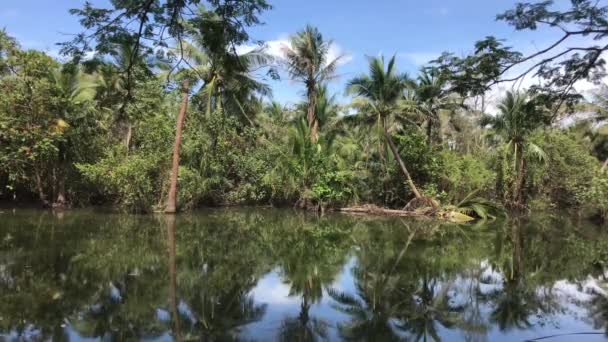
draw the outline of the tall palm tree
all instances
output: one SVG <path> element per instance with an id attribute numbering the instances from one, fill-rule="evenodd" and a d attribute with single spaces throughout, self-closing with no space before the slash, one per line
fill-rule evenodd
<path id="1" fill-rule="evenodd" d="M 434 134 L 432 129 L 441 127 L 440 111 L 445 110 L 454 109 L 457 105 L 454 98 L 446 88 L 446 79 L 442 77 L 435 71 L 427 69 L 422 69 L 416 81 L 411 83 L 412 89 L 414 93 L 415 111 L 423 115 L 426 120 L 426 125 L 427 145 L 432 148 Z M 441 132 L 436 132 L 435 135 L 440 136 Z"/>
<path id="2" fill-rule="evenodd" d="M 311 129 L 311 140 L 316 143 L 319 123 L 315 114 L 316 96 L 320 84 L 333 78 L 339 62 L 343 56 L 340 55 L 328 61 L 329 55 L 329 51 L 333 41 L 325 41 L 319 30 L 315 27 L 308 25 L 305 29 L 290 37 L 289 46 L 283 46 L 283 51 L 286 58 L 287 69 L 292 79 L 303 82 L 306 88 L 307 106 L 307 119 L 308 125 Z"/>
<path id="3" fill-rule="evenodd" d="M 127 105 L 133 98 L 134 90 L 136 86 L 136 81 L 144 79 L 152 76 L 151 66 L 147 59 L 147 55 L 139 49 L 135 49 L 133 42 L 127 40 L 112 45 L 107 58 L 94 58 L 83 63 L 84 67 L 97 75 L 97 99 L 101 107 L 109 110 L 114 115 L 113 122 L 113 128 L 116 134 L 126 147 L 127 151 L 129 150 L 135 118 L 129 117 L 127 110 Z"/>
<path id="4" fill-rule="evenodd" d="M 91 111 L 99 82 L 94 75 L 86 73 L 79 65 L 65 64 L 60 68 L 54 69 L 52 76 L 52 81 L 61 99 L 61 103 L 58 107 L 59 111 L 55 125 L 55 129 L 63 134 L 65 139 L 59 143 L 58 155 L 59 159 L 56 171 L 53 171 L 56 179 L 53 188 L 55 197 L 53 205 L 57 207 L 64 207 L 67 203 L 65 182 L 68 177 L 67 173 L 74 161 L 80 157 L 70 151 L 77 151 L 76 146 L 82 144 L 84 140 L 96 133 L 97 126 L 94 119 L 86 113 Z"/>
<path id="5" fill-rule="evenodd" d="M 423 198 L 415 185 L 405 164 L 401 158 L 393 141 L 389 127 L 389 121 L 393 119 L 398 113 L 398 103 L 403 97 L 403 93 L 408 84 L 409 80 L 408 75 L 398 73 L 395 64 L 395 56 L 393 56 L 385 67 L 384 57 L 369 58 L 369 75 L 361 75 L 349 81 L 347 85 L 347 92 L 366 99 L 382 133 L 401 169 L 409 186 L 417 199 Z"/>
<path id="6" fill-rule="evenodd" d="M 499 136 L 503 139 L 506 144 L 506 152 L 513 158 L 513 173 L 515 176 L 512 186 L 510 199 L 509 203 L 515 207 L 519 207 L 523 205 L 523 188 L 525 173 L 526 154 L 535 156 L 541 160 L 545 159 L 545 154 L 540 147 L 528 141 L 527 139 L 531 133 L 537 129 L 548 126 L 551 121 L 551 117 L 549 113 L 532 98 L 526 94 L 513 92 L 509 91 L 500 103 L 498 107 L 499 112 L 496 116 L 486 115 L 481 119 L 481 125 L 485 126 L 489 125 L 495 132 Z"/>
<path id="7" fill-rule="evenodd" d="M 208 42 L 200 31 L 190 29 L 190 38 L 192 43 L 182 41 L 177 49 L 188 67 L 180 70 L 174 75 L 175 79 L 181 81 L 182 101 L 177 119 L 170 185 L 165 213 L 175 213 L 177 208 L 176 200 L 177 196 L 177 182 L 179 166 L 182 132 L 191 90 L 200 85 L 197 95 L 200 104 L 206 106 L 206 115 L 210 116 L 213 110 L 222 113 L 226 110 L 231 113 L 239 113 L 253 126 L 253 121 L 247 113 L 246 107 L 248 102 L 257 102 L 255 95 L 270 95 L 270 89 L 267 85 L 256 80 L 250 72 L 251 68 L 268 63 L 270 57 L 261 51 L 256 50 L 240 55 L 227 46 L 216 47 L 210 52 Z"/>

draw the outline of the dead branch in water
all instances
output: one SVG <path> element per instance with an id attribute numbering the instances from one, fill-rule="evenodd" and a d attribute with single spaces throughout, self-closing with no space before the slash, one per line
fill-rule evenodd
<path id="1" fill-rule="evenodd" d="M 342 208 L 339 208 L 338 211 L 346 213 L 361 214 L 384 216 L 411 217 L 429 217 L 426 213 L 422 212 L 407 210 L 388 209 L 375 206 L 376 205 L 364 205 L 360 206 Z"/>

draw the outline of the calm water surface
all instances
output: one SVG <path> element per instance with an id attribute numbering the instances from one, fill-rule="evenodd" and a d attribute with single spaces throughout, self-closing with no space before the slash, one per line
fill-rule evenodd
<path id="1" fill-rule="evenodd" d="M 329 340 L 380 341 L 525 341 L 547 337 L 540 341 L 605 341 L 608 336 L 608 231 L 595 225 L 547 216 L 505 220 L 473 225 L 459 226 L 426 221 L 330 215 L 322 218 L 289 210 L 287 209 L 208 210 L 171 218 L 160 216 L 135 216 L 80 210 L 58 213 L 28 210 L 0 210 L 0 341 L 241 341 L 320 341 Z"/>

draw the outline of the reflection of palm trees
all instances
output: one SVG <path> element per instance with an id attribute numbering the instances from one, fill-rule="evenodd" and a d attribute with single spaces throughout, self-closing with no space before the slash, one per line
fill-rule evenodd
<path id="1" fill-rule="evenodd" d="M 529 245 L 527 251 L 524 245 L 524 239 L 521 231 L 522 227 L 519 220 L 515 219 L 508 231 L 510 236 L 506 243 L 499 241 L 497 245 L 500 254 L 505 254 L 499 257 L 499 267 L 502 271 L 503 279 L 502 289 L 481 299 L 488 299 L 493 302 L 494 308 L 490 316 L 491 321 L 497 324 L 500 330 L 521 329 L 529 328 L 531 324 L 529 319 L 531 315 L 540 311 L 545 312 L 550 311 L 553 304 L 550 294 L 544 298 L 540 298 L 536 288 L 532 283 L 534 275 L 526 273 L 526 266 L 524 258 L 526 253 L 531 254 Z M 502 250 L 506 248 L 506 253 Z"/>
<path id="2" fill-rule="evenodd" d="M 238 219 L 243 217 L 208 216 L 202 225 L 182 225 L 177 233 L 177 263 L 180 267 L 177 276 L 179 280 L 179 291 L 181 298 L 176 305 L 179 313 L 181 332 L 185 340 L 198 339 L 213 341 L 234 341 L 239 340 L 240 331 L 243 326 L 259 320 L 263 317 L 266 311 L 266 305 L 257 304 L 249 293 L 256 283 L 261 268 L 256 231 L 250 228 L 248 223 Z"/>
<path id="3" fill-rule="evenodd" d="M 448 292 L 452 286 L 452 281 L 442 285 L 435 279 L 431 278 L 425 273 L 420 287 L 413 298 L 411 306 L 403 318 L 403 324 L 401 328 L 410 332 L 413 336 L 415 341 L 426 341 L 430 338 L 435 341 L 441 341 L 438 331 L 438 324 L 446 328 L 451 328 L 460 322 L 460 307 L 453 307 L 449 305 L 448 299 Z"/>
<path id="4" fill-rule="evenodd" d="M 396 271 L 414 235 L 415 231 L 410 237 L 398 254 L 388 246 L 375 246 L 366 244 L 362 245 L 359 257 L 359 266 L 355 267 L 353 271 L 356 281 L 357 296 L 333 290 L 329 291 L 330 296 L 337 302 L 336 309 L 351 316 L 350 322 L 339 326 L 340 333 L 345 340 L 373 341 L 396 341 L 405 339 L 398 330 L 403 330 L 397 318 L 408 309 L 411 302 L 410 295 L 414 289 L 414 284 L 403 278 L 401 273 Z"/>
<path id="5" fill-rule="evenodd" d="M 284 281 L 290 285 L 289 296 L 301 296 L 300 312 L 297 317 L 288 317 L 283 320 L 280 335 L 281 340 L 288 341 L 314 341 L 327 338 L 328 323 L 322 319 L 310 316 L 309 312 L 311 305 L 319 302 L 323 296 L 323 289 L 332 283 L 343 262 L 346 249 L 338 244 L 343 240 L 333 239 L 325 234 L 335 234 L 337 230 L 332 226 L 326 226 L 320 221 L 313 227 L 304 227 L 291 231 L 287 236 L 282 235 L 283 243 L 276 245 L 282 247 L 273 251 L 281 261 Z"/>
<path id="6" fill-rule="evenodd" d="M 240 328 L 250 323 L 258 321 L 263 317 L 266 311 L 266 305 L 256 304 L 253 298 L 247 294 L 248 290 L 242 288 L 237 285 L 226 291 L 219 290 L 218 293 L 210 293 L 203 288 L 200 292 L 189 298 L 188 305 L 180 304 L 180 314 L 187 330 L 186 335 L 191 338 L 195 338 L 207 341 L 239 341 Z"/>
<path id="7" fill-rule="evenodd" d="M 608 285 L 602 292 L 596 290 L 590 303 L 589 308 L 589 312 L 595 328 L 600 329 L 604 329 L 608 337 Z"/>

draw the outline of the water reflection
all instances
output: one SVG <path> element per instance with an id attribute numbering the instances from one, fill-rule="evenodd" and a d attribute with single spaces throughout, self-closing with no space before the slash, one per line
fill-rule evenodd
<path id="1" fill-rule="evenodd" d="M 133 216 L 83 211 L 68 212 L 59 217 L 48 212 L 20 211 L 0 215 L 0 341 L 45 340 L 70 341 L 88 340 L 209 341 L 271 340 L 300 341 L 345 340 L 360 341 L 401 341 L 464 340 L 475 341 L 526 340 L 546 336 L 585 332 L 585 339 L 603 340 L 608 329 L 608 238 L 601 228 L 553 217 L 537 217 L 466 226 L 442 225 L 426 221 L 333 216 L 320 218 L 292 211 L 255 209 L 207 211 L 183 216 Z"/>

